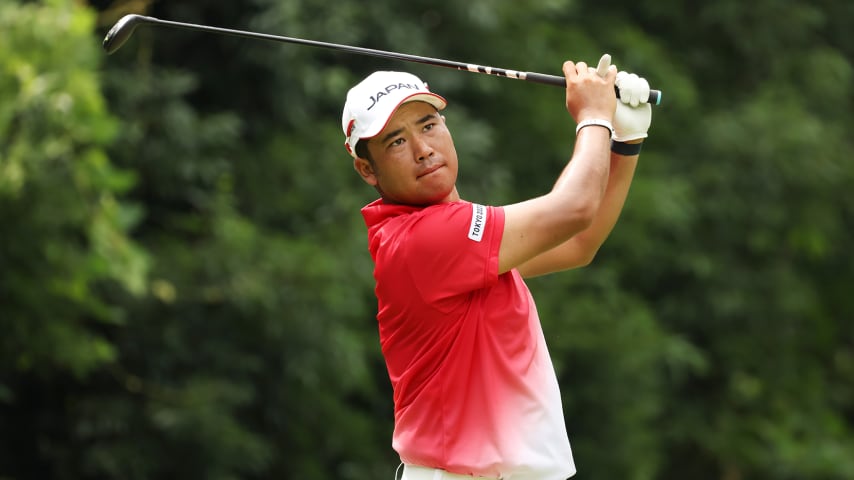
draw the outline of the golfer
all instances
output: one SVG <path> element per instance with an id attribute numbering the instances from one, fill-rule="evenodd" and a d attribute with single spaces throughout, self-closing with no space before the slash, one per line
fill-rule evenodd
<path id="1" fill-rule="evenodd" d="M 395 426 L 392 445 L 401 458 L 404 480 L 436 480 L 480 478 L 514 480 L 565 480 L 576 471 L 565 426 L 558 384 L 534 302 L 522 278 L 588 265 L 612 229 L 624 203 L 651 120 L 651 108 L 645 101 L 650 89 L 645 79 L 617 70 L 606 54 L 594 69 L 583 62 L 565 62 L 566 108 L 577 124 L 573 155 L 550 192 L 536 198 L 506 206 L 489 206 L 462 200 L 456 186 L 459 160 L 442 110 L 448 103 L 414 75 L 398 72 L 374 72 L 348 92 L 342 120 L 346 146 L 356 171 L 381 197 L 361 210 L 368 229 L 369 251 L 374 261 L 380 342 L 393 389 Z M 615 84 L 622 100 L 615 99 Z"/>

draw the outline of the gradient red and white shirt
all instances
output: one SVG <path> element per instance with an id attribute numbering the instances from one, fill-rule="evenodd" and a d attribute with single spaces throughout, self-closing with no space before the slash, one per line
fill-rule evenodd
<path id="1" fill-rule="evenodd" d="M 368 228 L 369 250 L 374 260 L 380 341 L 394 392 L 395 427 L 392 444 L 404 463 L 445 470 L 453 473 L 516 480 L 565 480 L 576 472 L 565 427 L 559 389 L 533 299 L 516 269 L 498 276 L 498 254 L 504 226 L 504 211 L 499 207 L 489 207 L 462 201 L 421 207 L 386 204 L 380 199 L 361 209 Z"/>

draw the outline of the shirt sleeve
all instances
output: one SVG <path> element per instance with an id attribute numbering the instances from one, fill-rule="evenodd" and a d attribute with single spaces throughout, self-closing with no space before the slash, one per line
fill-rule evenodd
<path id="1" fill-rule="evenodd" d="M 498 257 L 504 225 L 504 213 L 502 208 L 462 202 L 428 207 L 421 218 L 412 225 L 406 248 L 407 268 L 420 294 L 425 301 L 432 304 L 444 299 L 460 295 L 493 285 L 498 279 Z"/>

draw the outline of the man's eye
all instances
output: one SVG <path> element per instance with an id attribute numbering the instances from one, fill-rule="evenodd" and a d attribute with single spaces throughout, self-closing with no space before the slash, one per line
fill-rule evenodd
<path id="1" fill-rule="evenodd" d="M 401 138 L 399 138 L 391 142 L 389 146 L 397 146 L 402 144 L 403 143 L 403 139 Z"/>
<path id="2" fill-rule="evenodd" d="M 430 123 L 430 124 L 425 125 L 424 130 L 431 130 L 435 125 L 434 123 Z"/>

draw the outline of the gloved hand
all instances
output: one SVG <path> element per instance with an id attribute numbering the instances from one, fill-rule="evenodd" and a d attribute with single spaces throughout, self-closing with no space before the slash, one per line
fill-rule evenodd
<path id="1" fill-rule="evenodd" d="M 614 141 L 624 142 L 646 138 L 648 130 L 651 124 L 652 109 L 650 103 L 642 103 L 648 101 L 650 88 L 647 80 L 634 74 L 630 74 L 622 70 L 616 76 L 616 86 L 619 90 L 620 96 L 614 116 Z"/>

